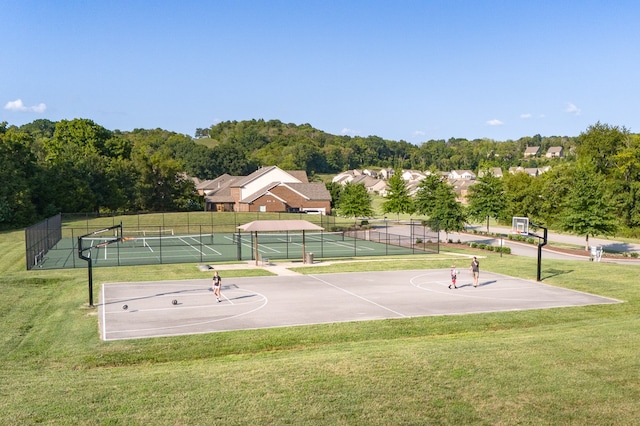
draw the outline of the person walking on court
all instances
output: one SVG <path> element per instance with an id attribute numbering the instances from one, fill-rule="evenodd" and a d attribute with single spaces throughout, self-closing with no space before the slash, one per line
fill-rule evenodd
<path id="1" fill-rule="evenodd" d="M 447 287 L 450 289 L 451 289 L 453 285 L 454 290 L 455 289 L 457 288 L 456 284 L 458 272 L 455 268 L 455 265 L 452 265 L 451 268 L 450 272 L 451 278 L 451 284 Z"/>
<path id="2" fill-rule="evenodd" d="M 474 287 L 478 287 L 479 273 L 479 263 L 476 257 L 474 256 L 472 261 L 471 264 L 470 268 L 472 272 L 473 278 L 473 285 Z"/>
<path id="3" fill-rule="evenodd" d="M 218 273 L 217 271 L 214 272 L 213 281 L 213 292 L 216 297 L 217 301 L 217 302 L 221 302 L 221 283 L 222 279 Z"/>

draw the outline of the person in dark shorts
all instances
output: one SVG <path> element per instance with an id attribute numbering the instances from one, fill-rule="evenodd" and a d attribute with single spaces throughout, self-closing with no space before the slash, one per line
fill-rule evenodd
<path id="1" fill-rule="evenodd" d="M 213 285 L 212 283 L 213 291 L 214 295 L 216 296 L 217 302 L 221 302 L 221 283 L 222 279 L 218 273 L 217 271 L 214 272 L 213 281 Z"/>
<path id="2" fill-rule="evenodd" d="M 479 273 L 479 263 L 476 257 L 474 256 L 470 267 L 473 277 L 473 285 L 474 287 L 478 287 Z"/>

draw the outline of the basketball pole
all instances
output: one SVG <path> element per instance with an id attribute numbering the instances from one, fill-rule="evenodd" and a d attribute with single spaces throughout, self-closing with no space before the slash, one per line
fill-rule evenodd
<path id="1" fill-rule="evenodd" d="M 538 247 L 537 272 L 537 281 L 540 282 L 541 280 L 541 267 L 542 251 L 542 247 L 547 244 L 548 238 L 548 232 L 547 228 L 537 225 L 534 223 L 529 223 L 534 227 L 543 229 L 543 238 L 535 234 L 529 234 L 539 238 Z"/>
<path id="2" fill-rule="evenodd" d="M 122 240 L 122 220 L 120 224 L 89 233 L 78 237 L 78 257 L 83 260 L 87 261 L 88 277 L 89 306 L 89 307 L 94 308 L 93 297 L 93 279 L 92 268 L 91 247 L 85 248 L 83 246 L 83 238 L 114 229 L 120 229 L 119 235 L 117 234 L 117 238 L 110 240 L 105 243 L 105 246 Z M 89 256 L 85 255 L 85 251 L 89 251 Z"/>

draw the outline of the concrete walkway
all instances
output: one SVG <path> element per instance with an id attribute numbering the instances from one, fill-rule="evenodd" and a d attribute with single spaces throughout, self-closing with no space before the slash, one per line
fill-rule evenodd
<path id="1" fill-rule="evenodd" d="M 325 265 L 328 263 L 316 262 L 313 264 L 305 264 L 301 262 L 288 262 L 284 261 L 280 262 L 271 262 L 268 264 L 260 264 L 256 265 L 256 261 L 252 260 L 243 263 L 225 264 L 211 264 L 209 269 L 200 267 L 201 270 L 206 271 L 223 271 L 230 270 L 263 269 L 271 272 L 279 276 L 298 276 L 303 275 L 288 268 L 311 266 Z"/>

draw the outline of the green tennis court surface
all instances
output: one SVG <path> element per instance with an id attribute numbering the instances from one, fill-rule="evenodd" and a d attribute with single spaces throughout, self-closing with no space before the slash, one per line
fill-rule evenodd
<path id="1" fill-rule="evenodd" d="M 93 267 L 175 263 L 223 262 L 255 259 L 256 253 L 260 259 L 292 259 L 301 260 L 305 258 L 305 253 L 312 253 L 315 258 L 402 255 L 416 253 L 424 254 L 424 249 L 417 249 L 408 241 L 401 241 L 385 240 L 381 242 L 370 241 L 352 237 L 343 232 L 334 233 L 302 234 L 293 233 L 279 234 L 261 234 L 256 238 L 251 234 L 224 233 L 185 235 L 149 235 L 141 233 L 126 236 L 121 238 L 113 236 L 82 238 L 84 254 L 91 258 Z M 87 262 L 78 258 L 77 240 L 70 238 L 63 238 L 39 260 L 37 268 L 51 269 L 87 267 Z"/>

